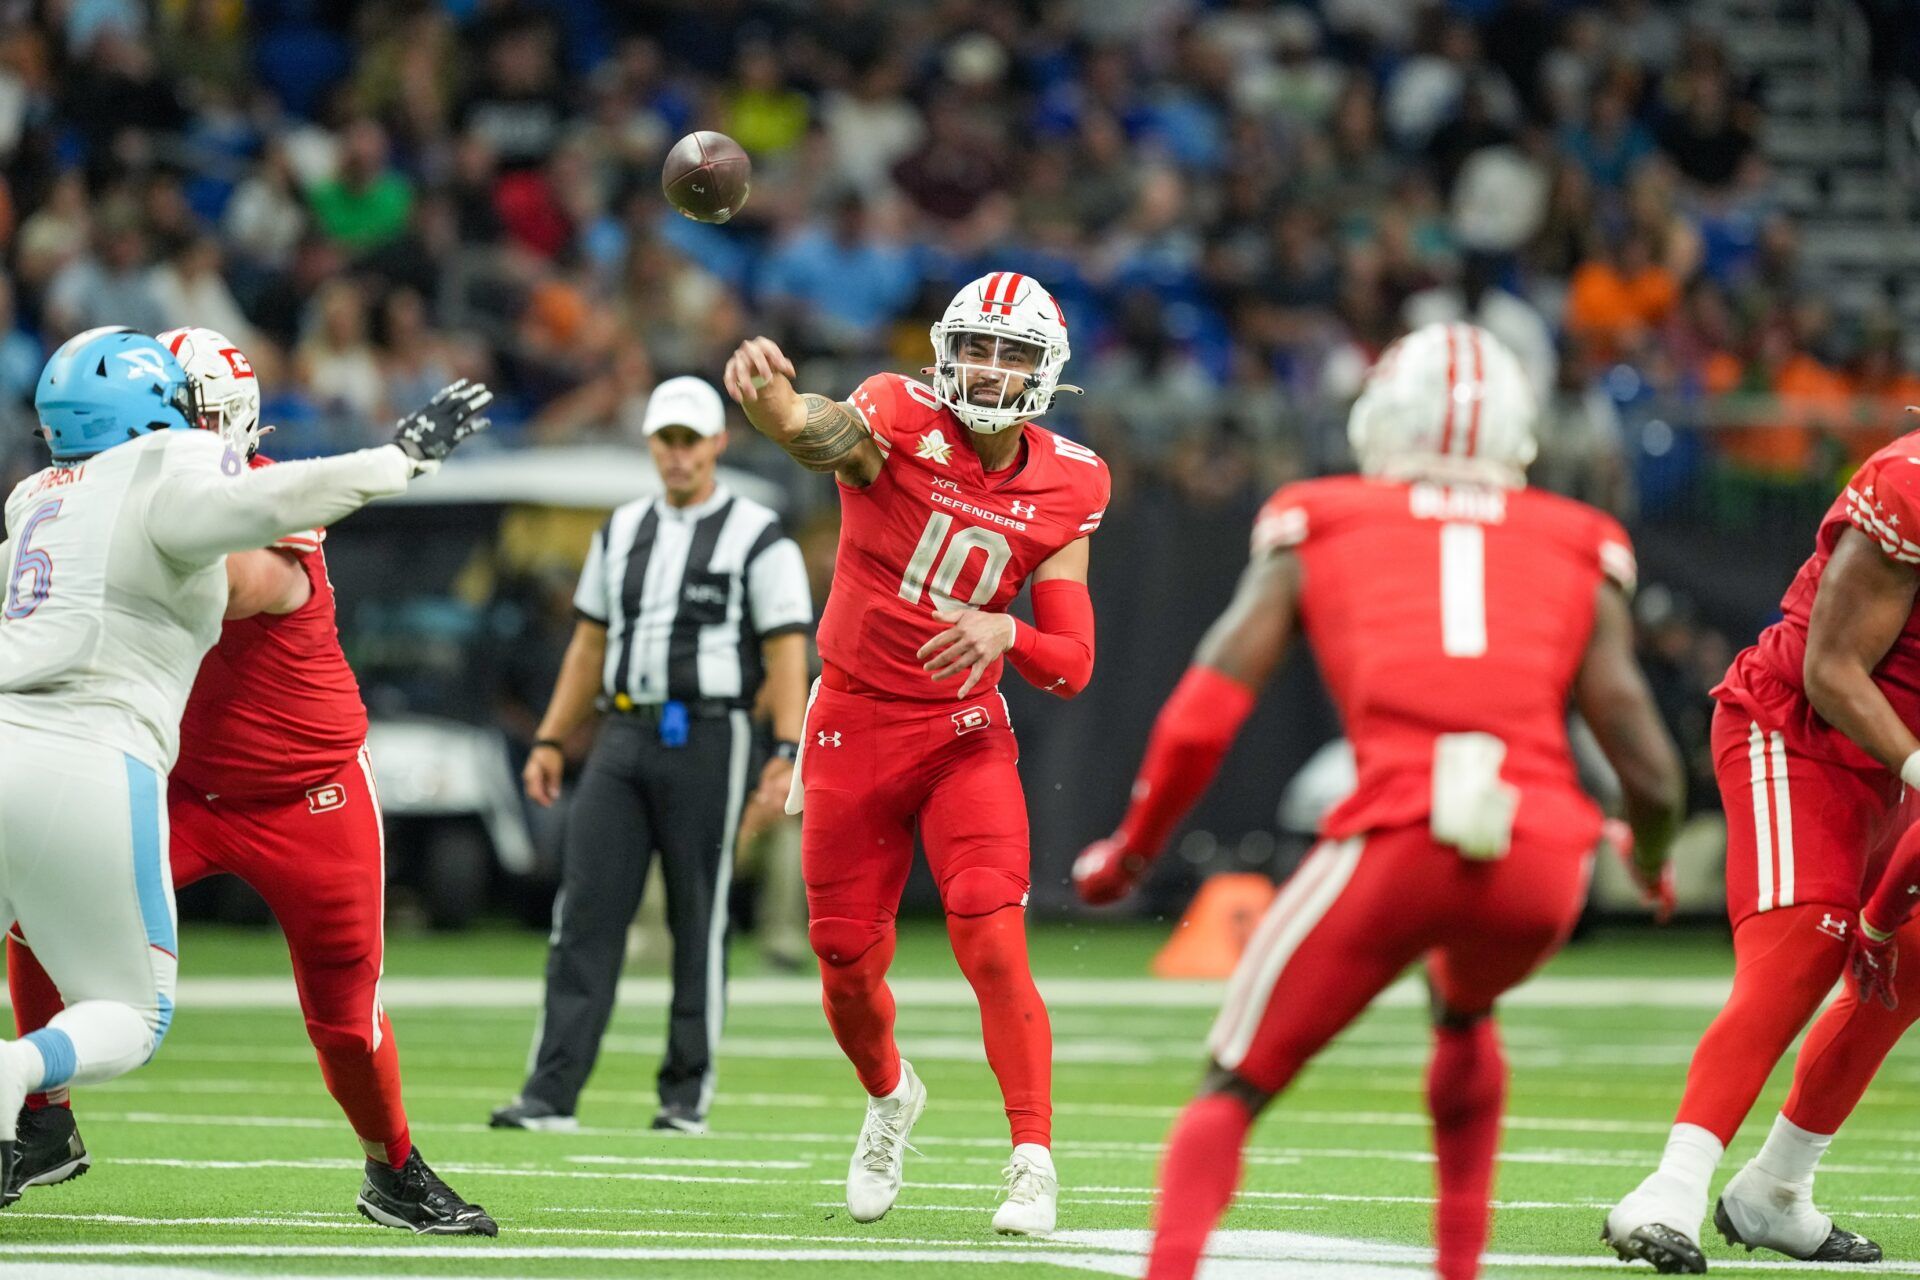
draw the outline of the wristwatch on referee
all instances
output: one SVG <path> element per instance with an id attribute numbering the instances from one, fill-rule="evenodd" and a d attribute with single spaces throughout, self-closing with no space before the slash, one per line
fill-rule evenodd
<path id="1" fill-rule="evenodd" d="M 800 744 L 791 740 L 779 740 L 773 744 L 773 758 L 786 761 L 790 763 L 797 759 Z"/>
<path id="2" fill-rule="evenodd" d="M 563 744 L 560 740 L 552 738 L 536 738 L 529 751 L 543 748 L 551 748 L 565 756 L 565 749 Z"/>

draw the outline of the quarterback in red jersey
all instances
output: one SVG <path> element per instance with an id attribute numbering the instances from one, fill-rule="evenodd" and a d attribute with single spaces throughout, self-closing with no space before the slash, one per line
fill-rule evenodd
<path id="1" fill-rule="evenodd" d="M 172 880 L 180 887 L 221 872 L 236 874 L 264 897 L 287 938 L 301 1005 L 326 1085 L 345 1112 L 368 1158 L 358 1209 L 376 1223 L 432 1234 L 498 1234 L 492 1217 L 459 1197 L 428 1167 L 411 1141 L 402 1099 L 397 1045 L 380 999 L 385 868 L 383 825 L 366 745 L 367 715 L 339 642 L 320 529 L 227 558 L 229 594 L 222 636 L 201 665 L 182 719 L 180 753 L 168 779 Z M 217 431 L 250 468 L 271 465 L 258 455 L 260 398 L 253 367 L 230 339 L 195 327 L 159 335 L 196 382 L 204 429 Z M 88 1159 L 63 1091 L 31 1098 L 21 1120 L 17 1187 L 54 1184 L 85 1170 Z M 19 1033 L 46 1025 L 62 1004 L 24 938 L 8 937 L 8 975 Z"/>
<path id="2" fill-rule="evenodd" d="M 1735 989 L 1697 1047 L 1660 1167 L 1612 1210 L 1605 1230 L 1615 1249 L 1667 1272 L 1705 1270 L 1697 1242 L 1713 1172 L 1774 1067 L 1853 958 L 1869 970 L 1868 994 L 1900 997 L 1891 1005 L 1848 991 L 1810 1029 L 1797 1058 L 1794 1086 L 1760 1153 L 1728 1182 L 1715 1209 L 1715 1225 L 1729 1243 L 1772 1249 L 1802 1260 L 1873 1263 L 1882 1257 L 1877 1244 L 1833 1225 L 1812 1203 L 1812 1181 L 1819 1159 L 1920 1006 L 1920 963 L 1875 977 L 1871 968 L 1894 959 L 1892 928 L 1905 918 L 1886 902 L 1862 916 L 1858 909 L 1880 873 L 1881 854 L 1911 816 L 1902 796 L 1920 785 L 1920 573 L 1920 432 L 1900 438 L 1870 457 L 1824 515 L 1813 552 L 1782 599 L 1782 618 L 1737 657 L 1717 689 L 1712 733 L 1716 770 L 1728 821 L 1727 886 L 1736 957 Z M 1912 951 L 1920 939 L 1902 929 L 1897 945 Z M 1866 929 L 1870 919 L 1886 931 L 1878 941 Z"/>
<path id="3" fill-rule="evenodd" d="M 1278 895 L 1239 963 L 1209 1042 L 1212 1068 L 1200 1095 L 1177 1120 L 1163 1165 L 1149 1280 L 1188 1280 L 1238 1183 L 1244 1139 L 1256 1115 L 1309 1060 L 1409 966 L 1424 960 L 1433 997 L 1434 1041 L 1427 1091 L 1438 1161 L 1437 1273 L 1448 1280 L 1474 1277 L 1486 1236 L 1506 1070 L 1491 1014 L 1496 1000 L 1556 950 L 1580 913 L 1603 818 L 1579 788 L 1567 738 L 1566 706 L 1577 705 L 1620 776 L 1633 836 L 1609 833 L 1652 901 L 1671 903 L 1663 868 L 1682 798 L 1679 762 L 1634 661 L 1628 603 L 1635 567 L 1627 536 L 1608 515 L 1525 487 L 1524 470 L 1534 454 L 1532 397 L 1516 359 L 1488 333 L 1469 325 L 1429 325 L 1383 352 L 1352 412 L 1348 430 L 1363 474 L 1288 485 L 1265 505 L 1254 528 L 1251 560 L 1233 601 L 1208 633 L 1157 721 L 1123 822 L 1076 861 L 1074 880 L 1088 902 L 1112 902 L 1126 893 L 1206 786 L 1296 632 L 1304 632 L 1355 745 L 1358 788 L 1323 820 L 1320 842 Z"/>
<path id="4" fill-rule="evenodd" d="M 884 979 L 895 947 L 894 920 L 918 831 L 943 900 L 953 952 L 979 998 L 986 1055 L 1001 1087 L 1014 1145 L 995 1228 L 1005 1234 L 1048 1235 L 1056 1223 L 1057 1177 L 1050 1155 L 1051 1029 L 1028 964 L 1023 919 L 1029 884 L 1028 824 L 1006 704 L 996 689 L 1004 661 L 1038 687 L 1068 698 L 1085 686 L 1093 666 L 1093 613 L 1086 586 L 1089 536 L 1098 528 L 1110 494 L 1107 468 L 1093 452 L 1035 424 L 1056 394 L 1070 345 L 1056 301 L 1031 277 L 1000 271 L 966 285 L 933 328 L 932 386 L 888 373 L 868 378 L 845 402 L 792 389 L 793 367 L 771 340 L 751 338 L 728 361 L 725 383 L 754 426 L 810 469 L 836 475 L 843 519 L 834 581 L 817 637 L 825 668 L 810 701 L 790 811 L 802 811 L 810 942 L 820 961 L 828 1022 L 871 1098 L 846 1182 L 848 1210 L 858 1222 L 880 1219 L 898 1198 L 907 1136 L 926 1103 L 926 1090 L 893 1041 L 894 1001 Z M 1005 611 L 1029 579 L 1035 623 L 1029 627 Z"/>

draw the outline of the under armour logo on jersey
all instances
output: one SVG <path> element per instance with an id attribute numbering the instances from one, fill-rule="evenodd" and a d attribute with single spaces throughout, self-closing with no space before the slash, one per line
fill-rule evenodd
<path id="1" fill-rule="evenodd" d="M 347 802 L 347 794 L 345 788 L 338 784 L 324 784 L 307 790 L 305 794 L 309 805 L 309 813 L 320 814 L 344 808 Z"/>
<path id="2" fill-rule="evenodd" d="M 839 747 L 842 743 L 842 734 L 838 731 L 819 731 L 816 736 L 816 743 L 822 747 Z"/>
<path id="3" fill-rule="evenodd" d="M 1823 913 L 1823 919 L 1817 927 L 1822 932 L 1841 941 L 1845 941 L 1848 922 L 1845 918 L 1838 918 L 1830 913 Z"/>
<path id="4" fill-rule="evenodd" d="M 947 465 L 950 461 L 953 447 L 945 438 L 943 433 L 938 427 L 921 436 L 915 455 L 942 465 Z"/>
<path id="5" fill-rule="evenodd" d="M 1036 504 L 1023 502 L 1016 500 L 1011 502 L 1011 511 L 1014 516 L 1020 518 L 1028 518 L 1034 516 L 1037 512 Z"/>
<path id="6" fill-rule="evenodd" d="M 158 351 L 138 348 L 116 353 L 118 357 L 130 367 L 126 375 L 127 379 L 139 379 L 144 377 L 161 378 L 166 377 L 166 370 Z"/>
<path id="7" fill-rule="evenodd" d="M 990 727 L 992 718 L 983 706 L 972 706 L 953 713 L 950 717 L 955 727 L 956 737 L 978 730 Z"/>

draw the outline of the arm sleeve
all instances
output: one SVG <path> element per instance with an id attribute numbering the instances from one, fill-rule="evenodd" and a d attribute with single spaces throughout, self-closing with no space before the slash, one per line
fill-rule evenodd
<path id="1" fill-rule="evenodd" d="M 904 379 L 894 374 L 882 373 L 867 377 L 847 400 L 882 451 L 883 457 L 890 454 L 894 443 L 894 431 L 901 418 L 901 401 L 905 398 Z"/>
<path id="2" fill-rule="evenodd" d="M 1305 496 L 1296 485 L 1278 490 L 1261 508 L 1256 518 L 1251 535 L 1251 552 L 1256 557 L 1272 551 L 1296 548 L 1306 541 L 1309 531 L 1309 512 Z"/>
<path id="3" fill-rule="evenodd" d="M 612 612 L 605 569 L 606 547 L 611 524 L 610 520 L 602 525 L 591 540 L 573 599 L 574 611 L 581 618 L 604 626 L 608 625 Z"/>
<path id="4" fill-rule="evenodd" d="M 749 553 L 745 571 L 745 587 L 750 620 L 755 635 L 760 638 L 808 629 L 813 620 L 811 589 L 803 557 L 796 543 L 785 535 L 777 521 L 769 524 Z"/>
<path id="5" fill-rule="evenodd" d="M 1132 801 L 1117 833 L 1129 851 L 1157 856 L 1171 833 L 1210 785 L 1226 753 L 1255 704 L 1254 691 L 1210 667 L 1191 666 L 1157 717 L 1143 763 L 1132 788 Z"/>
<path id="6" fill-rule="evenodd" d="M 1622 526 L 1611 517 L 1601 516 L 1597 540 L 1597 555 L 1602 574 L 1628 597 L 1632 597 L 1637 587 L 1637 559 L 1629 537 Z"/>
<path id="7" fill-rule="evenodd" d="M 1900 928 L 1920 905 L 1920 822 L 1908 828 L 1899 840 L 1875 891 L 1860 913 L 1860 924 L 1880 940 Z"/>
<path id="8" fill-rule="evenodd" d="M 1920 465 L 1904 457 L 1873 459 L 1856 474 L 1845 490 L 1846 512 L 1851 523 L 1874 540 L 1889 558 L 1907 564 L 1920 565 L 1920 519 Z"/>
<path id="9" fill-rule="evenodd" d="M 147 504 L 146 524 L 149 535 L 164 554 L 183 564 L 210 563 L 230 552 L 264 547 L 289 534 L 334 522 L 375 498 L 404 492 L 412 466 L 398 447 L 382 446 L 326 459 L 287 463 L 264 469 L 224 474 L 217 438 L 210 438 L 216 449 L 192 448 L 180 466 L 170 467 Z"/>
<path id="10" fill-rule="evenodd" d="M 1082 691 L 1090 679 L 1094 664 L 1095 617 L 1088 589 L 1085 583 L 1064 579 L 1051 579 L 1033 584 L 1031 591 L 1035 624 L 1030 626 L 1015 619 L 1015 640 L 1007 656 L 1014 669 L 1033 686 L 1067 699 Z"/>

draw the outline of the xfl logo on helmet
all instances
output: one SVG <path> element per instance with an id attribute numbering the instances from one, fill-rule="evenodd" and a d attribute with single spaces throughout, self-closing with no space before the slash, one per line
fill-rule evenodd
<path id="1" fill-rule="evenodd" d="M 958 736 L 974 731 L 991 727 L 991 717 L 984 707 L 975 705 L 951 714 L 951 718 Z"/>

